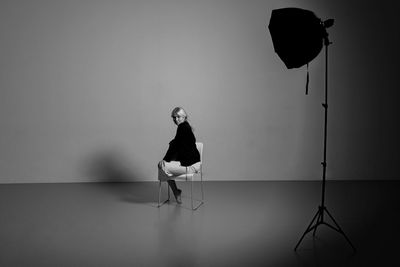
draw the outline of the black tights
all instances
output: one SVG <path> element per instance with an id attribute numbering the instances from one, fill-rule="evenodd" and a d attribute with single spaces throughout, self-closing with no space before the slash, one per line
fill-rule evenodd
<path id="1" fill-rule="evenodd" d="M 175 180 L 169 180 L 167 181 L 169 185 L 172 190 L 174 195 L 177 195 L 180 191 L 177 187 Z"/>

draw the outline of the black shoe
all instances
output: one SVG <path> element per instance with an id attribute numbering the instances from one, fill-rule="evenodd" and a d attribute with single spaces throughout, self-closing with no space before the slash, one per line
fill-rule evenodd
<path id="1" fill-rule="evenodd" d="M 177 203 L 180 204 L 182 204 L 181 196 L 182 192 L 183 191 L 178 189 L 178 192 L 174 195 Z"/>

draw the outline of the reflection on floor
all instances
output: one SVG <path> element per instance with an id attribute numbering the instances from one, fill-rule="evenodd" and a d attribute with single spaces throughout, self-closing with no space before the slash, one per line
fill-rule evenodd
<path id="1" fill-rule="evenodd" d="M 205 204 L 196 211 L 191 211 L 187 193 L 190 189 L 184 184 L 178 184 L 184 191 L 183 206 L 178 206 L 174 201 L 160 208 L 156 208 L 158 184 L 154 182 L 130 183 L 46 184 L 26 184 L 0 185 L 0 266 L 187 266 L 393 266 L 400 266 L 400 261 L 396 254 L 400 235 L 399 224 L 399 182 L 357 181 L 327 182 L 326 207 L 358 250 L 355 254 L 342 235 L 323 225 L 318 228 L 315 239 L 308 233 L 295 253 L 294 247 L 315 214 L 320 203 L 320 182 L 271 181 L 267 182 L 205 182 Z"/>

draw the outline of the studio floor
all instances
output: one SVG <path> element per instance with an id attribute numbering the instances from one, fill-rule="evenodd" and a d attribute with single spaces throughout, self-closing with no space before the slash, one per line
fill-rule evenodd
<path id="1" fill-rule="evenodd" d="M 173 267 L 210 266 L 369 266 L 400 266 L 399 251 L 400 232 L 399 228 L 400 182 L 380 181 L 328 181 L 326 189 L 326 207 L 357 249 L 355 253 L 342 235 L 324 225 L 319 226 L 314 239 L 311 233 L 307 234 L 295 253 L 294 248 L 316 212 L 321 200 L 321 182 L 277 181 L 249 182 L 205 182 L 205 204 L 195 211 L 191 211 L 188 197 L 189 187 L 183 183 L 177 183 L 184 191 L 183 205 L 178 205 L 173 201 L 157 209 L 157 198 L 158 182 L 117 183 L 47 184 L 0 184 L 0 266 L 10 267 L 35 266 L 169 266 Z M 325 216 L 325 221 L 332 224 L 329 217 Z"/>

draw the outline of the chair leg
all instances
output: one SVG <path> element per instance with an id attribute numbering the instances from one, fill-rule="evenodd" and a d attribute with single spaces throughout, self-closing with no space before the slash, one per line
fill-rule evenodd
<path id="1" fill-rule="evenodd" d="M 192 210 L 194 210 L 193 199 L 193 178 L 192 176 L 191 183 L 191 206 Z"/>
<path id="2" fill-rule="evenodd" d="M 168 185 L 167 184 L 168 195 L 168 199 L 161 203 L 161 197 L 162 187 L 162 183 L 163 182 L 159 181 L 159 186 L 158 201 L 158 206 L 157 206 L 158 208 L 165 204 L 165 203 L 169 202 L 170 198 L 170 189 Z"/>
<path id="3" fill-rule="evenodd" d="M 201 187 L 202 201 L 203 203 L 204 201 L 204 194 L 203 185 L 202 172 L 201 174 L 201 182 L 200 180 Z"/>
<path id="4" fill-rule="evenodd" d="M 197 210 L 203 203 L 204 205 L 204 194 L 203 190 L 202 177 L 201 180 L 200 184 L 201 188 L 201 200 L 197 200 L 197 199 L 195 200 L 201 202 L 198 205 L 194 206 L 193 190 L 194 182 L 192 177 L 191 184 L 191 206 L 192 210 Z"/>
<path id="5" fill-rule="evenodd" d="M 159 181 L 159 185 L 158 200 L 158 207 L 162 206 L 161 205 L 160 202 L 161 198 L 160 200 L 161 196 L 161 181 Z"/>

